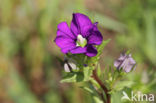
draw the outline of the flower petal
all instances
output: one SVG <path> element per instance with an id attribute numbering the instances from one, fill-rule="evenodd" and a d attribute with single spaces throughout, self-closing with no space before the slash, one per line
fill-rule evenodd
<path id="1" fill-rule="evenodd" d="M 121 56 L 118 58 L 118 60 L 123 61 L 126 59 L 127 55 L 123 53 L 119 55 Z"/>
<path id="2" fill-rule="evenodd" d="M 136 64 L 135 60 L 131 57 L 131 54 L 126 55 L 125 53 L 122 53 L 118 59 L 114 62 L 114 66 L 118 69 L 120 70 L 122 67 L 125 72 L 129 72 L 137 66 L 135 66 Z"/>
<path id="3" fill-rule="evenodd" d="M 123 61 L 119 60 L 115 60 L 114 65 L 118 70 L 119 68 L 119 67 Z"/>
<path id="4" fill-rule="evenodd" d="M 71 22 L 70 28 L 73 34 L 76 36 L 81 33 L 80 32 L 80 30 L 79 32 L 75 18 L 73 18 Z"/>
<path id="5" fill-rule="evenodd" d="M 57 36 L 67 36 L 73 39 L 74 39 L 77 37 L 74 35 L 73 34 L 68 26 L 69 25 L 65 22 L 60 22 L 62 23 L 58 24 Z"/>
<path id="6" fill-rule="evenodd" d="M 65 53 L 66 53 L 70 50 L 76 47 L 76 45 L 74 41 L 75 40 L 73 40 L 70 38 L 62 36 L 57 36 L 55 40 L 54 40 L 59 47 L 60 47 L 62 52 Z"/>
<path id="7" fill-rule="evenodd" d="M 126 58 L 126 59 L 123 64 L 122 66 L 124 71 L 126 72 L 130 72 L 134 67 L 136 63 L 133 64 L 130 59 L 131 58 Z M 134 62 L 135 62 L 135 61 L 134 60 Z"/>
<path id="8" fill-rule="evenodd" d="M 81 34 L 81 32 L 83 28 L 84 27 L 88 25 L 92 25 L 92 23 L 90 19 L 85 15 L 80 13 L 75 13 L 74 12 L 73 17 L 71 24 L 71 29 L 74 33 L 76 35 Z"/>
<path id="9" fill-rule="evenodd" d="M 103 38 L 100 32 L 98 31 L 93 31 L 91 35 L 90 33 L 90 36 L 88 38 L 88 44 L 99 45 L 102 43 Z"/>
<path id="10" fill-rule="evenodd" d="M 88 50 L 87 49 L 86 47 L 77 47 L 69 51 L 73 54 L 77 54 L 84 53 Z"/>
<path id="11" fill-rule="evenodd" d="M 136 64 L 136 61 L 131 57 L 129 57 L 129 63 L 132 64 Z"/>
<path id="12" fill-rule="evenodd" d="M 75 45 L 72 45 L 68 46 L 64 48 L 61 49 L 61 50 L 64 54 L 68 53 L 71 49 L 75 48 Z"/>
<path id="13" fill-rule="evenodd" d="M 96 56 L 97 55 L 97 51 L 96 48 L 91 45 L 89 45 L 88 44 L 87 49 L 86 55 L 90 57 Z"/>
<path id="14" fill-rule="evenodd" d="M 128 73 L 129 72 L 134 68 L 136 68 L 134 66 L 136 65 L 128 65 L 125 67 L 123 67 L 123 70 Z"/>
<path id="15" fill-rule="evenodd" d="M 94 25 L 88 25 L 83 27 L 81 32 L 83 37 L 86 37 L 87 38 L 92 32 L 94 28 Z"/>
<path id="16" fill-rule="evenodd" d="M 94 25 L 94 30 L 97 31 L 98 31 L 97 24 L 98 26 L 98 22 L 95 22 Z"/>

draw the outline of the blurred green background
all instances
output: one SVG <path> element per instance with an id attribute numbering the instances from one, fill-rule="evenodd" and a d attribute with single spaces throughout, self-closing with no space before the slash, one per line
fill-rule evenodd
<path id="1" fill-rule="evenodd" d="M 121 52 L 129 50 L 137 62 L 137 66 L 136 70 L 125 77 L 127 80 L 135 82 L 130 88 L 135 91 L 141 91 L 144 93 L 156 93 L 156 45 L 156 0 L 0 0 L 0 103 L 93 103 L 91 96 L 79 88 L 78 84 L 61 84 L 60 81 L 62 77 L 61 74 L 63 67 L 59 62 L 58 58 L 64 59 L 64 55 L 60 51 L 53 41 L 56 35 L 57 25 L 62 21 L 66 21 L 70 24 L 73 12 L 78 12 L 83 13 L 90 17 L 93 22 L 99 21 L 98 26 L 105 39 L 111 38 L 111 42 L 106 47 L 103 53 L 100 61 L 103 68 L 111 64 L 113 65 L 113 61 L 119 56 Z M 116 92 L 112 97 L 112 103 L 121 103 L 121 92 Z"/>

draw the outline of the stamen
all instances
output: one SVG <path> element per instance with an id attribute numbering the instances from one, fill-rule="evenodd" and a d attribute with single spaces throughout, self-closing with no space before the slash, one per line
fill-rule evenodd
<path id="1" fill-rule="evenodd" d="M 84 38 L 83 38 L 81 34 L 78 34 L 77 38 L 76 45 L 77 46 L 85 47 L 87 43 L 87 40 Z"/>

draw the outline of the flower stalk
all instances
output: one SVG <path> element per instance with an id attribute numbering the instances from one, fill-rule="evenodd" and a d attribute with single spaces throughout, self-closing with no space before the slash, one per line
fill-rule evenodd
<path id="1" fill-rule="evenodd" d="M 101 81 L 97 75 L 96 69 L 94 70 L 93 71 L 93 76 L 92 76 L 97 82 L 104 91 L 106 95 L 106 98 L 107 100 L 103 102 L 106 103 L 104 102 L 108 103 L 111 103 L 111 94 L 110 96 L 109 91 L 102 81 Z M 107 102 L 106 102 L 106 101 L 107 101 Z"/>

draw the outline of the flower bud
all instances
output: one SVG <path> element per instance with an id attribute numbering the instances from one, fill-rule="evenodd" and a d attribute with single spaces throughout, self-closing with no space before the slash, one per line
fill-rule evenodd
<path id="1" fill-rule="evenodd" d="M 134 70 L 136 66 L 136 64 L 135 60 L 131 57 L 131 54 L 126 55 L 128 54 L 121 54 L 119 58 L 114 62 L 114 66 L 119 70 L 122 69 L 126 72 L 130 72 L 133 68 Z"/>

